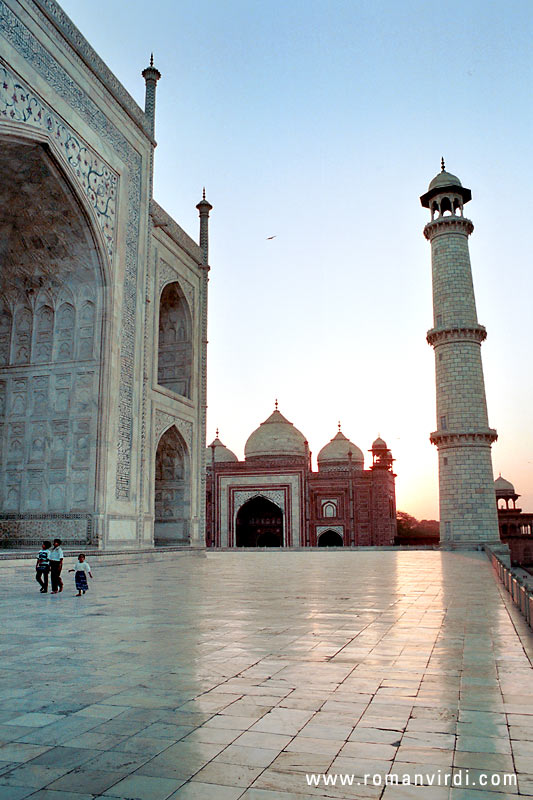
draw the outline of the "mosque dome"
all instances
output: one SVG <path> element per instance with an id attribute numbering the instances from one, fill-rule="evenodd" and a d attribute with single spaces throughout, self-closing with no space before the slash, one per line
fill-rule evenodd
<path id="1" fill-rule="evenodd" d="M 363 452 L 354 444 L 339 430 L 338 432 L 320 451 L 317 458 L 319 468 L 337 463 L 349 464 L 350 460 L 349 454 L 351 453 L 352 462 L 355 468 L 360 469 L 364 469 L 364 459 Z"/>
<path id="2" fill-rule="evenodd" d="M 216 463 L 223 463 L 238 462 L 238 457 L 228 448 L 224 445 L 218 437 L 218 430 L 217 435 L 211 444 L 206 449 L 206 462 L 208 467 L 212 463 L 213 451 L 214 449 L 214 459 Z"/>
<path id="3" fill-rule="evenodd" d="M 306 440 L 303 434 L 279 412 L 276 404 L 276 409 L 249 437 L 245 446 L 245 458 L 272 457 L 305 457 L 307 453 Z"/>
<path id="4" fill-rule="evenodd" d="M 372 444 L 372 451 L 377 450 L 383 450 L 387 451 L 388 447 L 386 443 L 382 438 L 378 436 L 374 441 Z"/>
<path id="5" fill-rule="evenodd" d="M 438 188 L 446 188 L 455 186 L 458 187 L 462 187 L 460 179 L 456 176 L 444 170 L 443 170 L 435 176 L 431 181 L 428 187 L 428 192 Z"/>
<path id="6" fill-rule="evenodd" d="M 500 475 L 494 482 L 494 486 L 496 493 L 501 494 L 515 494 L 515 489 L 512 483 L 505 479 Z"/>

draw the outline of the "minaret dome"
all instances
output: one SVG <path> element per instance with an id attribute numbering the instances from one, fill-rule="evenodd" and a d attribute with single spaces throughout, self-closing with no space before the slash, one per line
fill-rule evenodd
<path id="1" fill-rule="evenodd" d="M 420 197 L 422 206 L 431 210 L 431 218 L 432 220 L 445 216 L 463 216 L 463 206 L 472 199 L 471 190 L 464 187 L 458 177 L 450 173 L 445 170 L 444 159 L 441 159 L 441 171 L 431 181 L 425 194 Z"/>

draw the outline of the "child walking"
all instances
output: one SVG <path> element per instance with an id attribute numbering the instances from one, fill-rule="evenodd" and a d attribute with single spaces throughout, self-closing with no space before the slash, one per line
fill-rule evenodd
<path id="1" fill-rule="evenodd" d="M 84 553 L 80 553 L 76 565 L 75 569 L 70 569 L 69 572 L 75 572 L 75 586 L 78 591 L 76 596 L 80 596 L 88 591 L 87 572 L 92 580 L 93 577 L 88 562 L 86 562 Z"/>
<path id="2" fill-rule="evenodd" d="M 64 554 L 61 545 L 61 540 L 57 538 L 53 540 L 53 547 L 48 551 L 50 566 L 50 576 L 52 587 L 52 594 L 56 594 L 63 591 L 63 582 L 61 578 L 61 573 L 63 565 Z"/>
<path id="3" fill-rule="evenodd" d="M 48 577 L 50 570 L 49 551 L 52 546 L 51 541 L 43 541 L 42 548 L 38 553 L 36 565 L 36 580 L 41 585 L 40 593 L 47 593 L 48 589 Z"/>

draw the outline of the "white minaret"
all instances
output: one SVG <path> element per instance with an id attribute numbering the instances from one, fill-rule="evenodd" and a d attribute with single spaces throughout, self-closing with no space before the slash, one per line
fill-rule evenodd
<path id="1" fill-rule="evenodd" d="M 469 255 L 468 238 L 475 226 L 463 216 L 463 205 L 471 199 L 471 191 L 463 187 L 459 179 L 445 170 L 443 160 L 441 171 L 430 183 L 427 191 L 420 199 L 423 206 L 431 210 L 431 221 L 424 227 L 424 236 L 431 242 L 434 327 L 427 333 L 427 340 L 435 349 L 437 414 L 437 430 L 430 435 L 431 442 L 437 446 L 439 457 L 440 543 L 452 547 L 476 547 L 479 543 L 500 542 L 490 444 L 497 439 L 497 432 L 489 427 L 481 355 L 481 344 L 486 337 L 486 329 L 478 323 Z"/>

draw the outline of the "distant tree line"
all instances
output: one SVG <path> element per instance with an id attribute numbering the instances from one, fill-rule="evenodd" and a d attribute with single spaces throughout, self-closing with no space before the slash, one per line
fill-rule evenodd
<path id="1" fill-rule="evenodd" d="M 403 511 L 397 511 L 397 534 L 395 538 L 395 544 L 400 545 L 430 545 L 439 543 L 439 522 L 436 520 L 418 520 L 414 517 Z"/>

